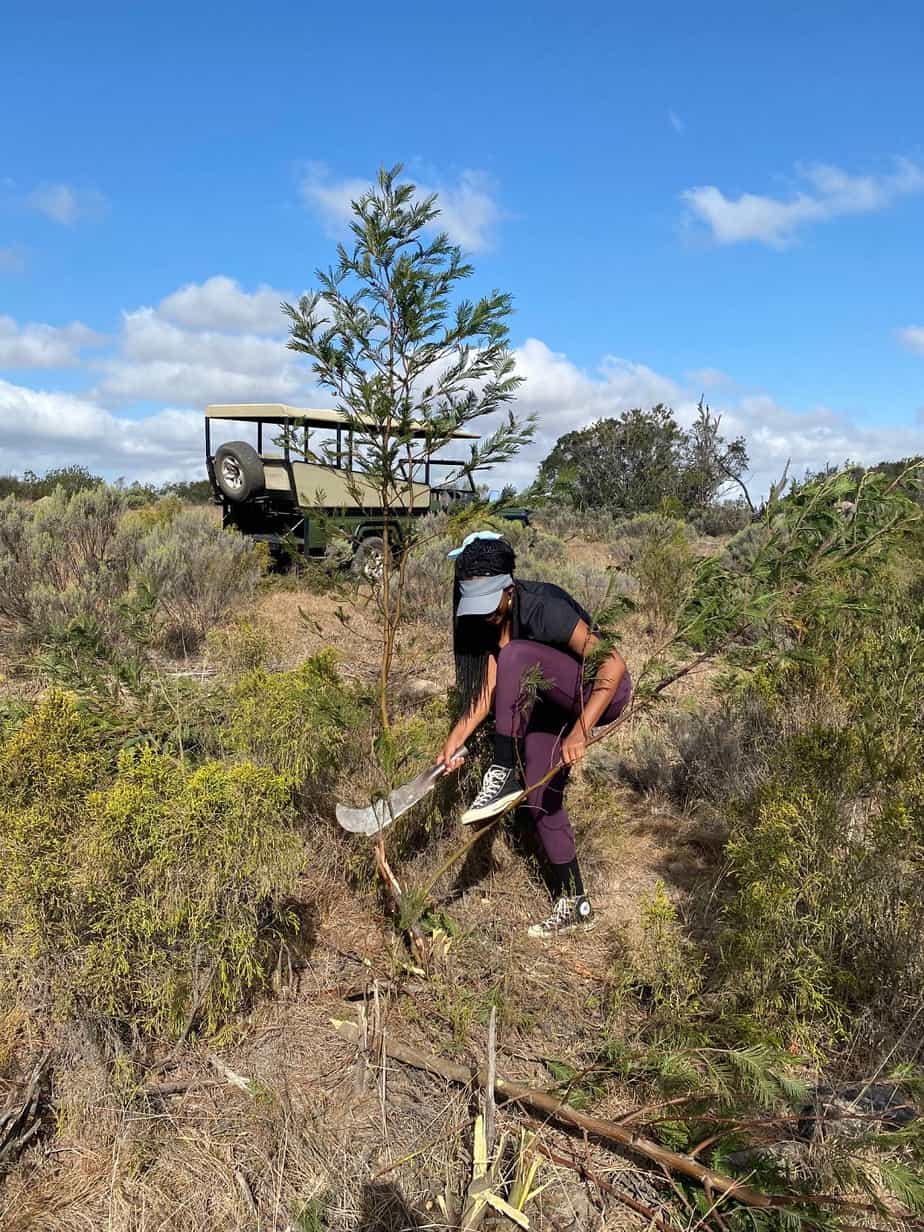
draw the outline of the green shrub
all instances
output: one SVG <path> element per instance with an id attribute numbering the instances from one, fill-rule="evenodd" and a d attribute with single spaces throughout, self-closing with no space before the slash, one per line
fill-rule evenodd
<path id="1" fill-rule="evenodd" d="M 36 1015 L 74 1016 L 153 1034 L 177 1034 L 194 1016 L 201 1031 L 215 1032 L 267 978 L 281 943 L 297 944 L 297 919 L 285 905 L 304 859 L 288 785 L 282 777 L 252 764 L 207 764 L 191 770 L 177 760 L 146 748 L 122 751 L 115 764 L 67 697 L 50 693 L 0 750 L 0 968 L 4 997 Z"/>
<path id="2" fill-rule="evenodd" d="M 681 521 L 658 514 L 642 514 L 619 526 L 617 542 L 613 546 L 617 561 L 625 562 L 625 566 L 639 581 L 642 605 L 659 621 L 668 624 L 675 619 L 687 595 L 692 575 L 693 559 L 687 526 Z"/>
<path id="3" fill-rule="evenodd" d="M 915 923 L 924 911 L 924 775 L 883 783 L 871 793 L 858 732 L 821 729 L 800 732 L 777 749 L 773 776 L 739 809 L 726 852 L 733 891 L 726 908 L 725 952 L 748 1001 L 764 1017 L 815 1033 L 824 1021 L 833 1036 L 852 1027 L 859 1009 L 868 1014 L 867 1031 L 896 1033 L 924 995 L 924 939 Z"/>
<path id="4" fill-rule="evenodd" d="M 118 639 L 123 621 L 122 611 L 138 535 L 130 529 L 124 532 L 120 523 L 126 508 L 125 497 L 114 488 L 102 486 L 68 495 L 62 487 L 30 507 L 12 496 L 0 503 L 0 616 L 8 636 L 19 644 L 33 644 L 66 627 L 72 620 L 93 618 L 112 638 Z"/>
<path id="5" fill-rule="evenodd" d="M 274 638 L 266 628 L 248 617 L 239 617 L 208 632 L 207 641 L 211 657 L 223 674 L 235 680 L 244 674 L 266 668 L 278 649 Z"/>
<path id="6" fill-rule="evenodd" d="M 701 534 L 711 537 L 718 537 L 736 534 L 750 524 L 753 514 L 745 501 L 726 501 L 711 505 L 690 514 L 689 521 L 692 527 Z"/>
<path id="7" fill-rule="evenodd" d="M 618 990 L 630 993 L 647 1005 L 656 1018 L 662 1018 L 676 1025 L 696 1012 L 702 983 L 702 957 L 687 936 L 675 906 L 667 894 L 664 884 L 658 881 L 652 892 L 642 896 L 639 906 L 639 935 L 626 943 L 622 966 L 617 965 L 616 982 Z"/>
<path id="8" fill-rule="evenodd" d="M 336 670 L 336 656 L 332 650 L 324 650 L 291 671 L 273 672 L 263 669 L 248 673 L 233 687 L 226 734 L 229 749 L 237 755 L 270 767 L 297 787 L 303 787 L 307 781 L 328 777 L 335 768 L 348 733 L 355 733 L 366 717 L 360 696 L 355 690 L 345 687 Z"/>

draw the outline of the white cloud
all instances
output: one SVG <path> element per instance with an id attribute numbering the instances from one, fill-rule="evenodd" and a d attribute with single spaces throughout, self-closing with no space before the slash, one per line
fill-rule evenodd
<path id="1" fill-rule="evenodd" d="M 717 243 L 730 244 L 753 240 L 775 248 L 782 248 L 791 243 L 797 230 L 806 224 L 827 221 L 842 216 L 880 211 L 888 207 L 901 196 L 924 191 L 924 169 L 910 159 L 897 159 L 893 173 L 879 176 L 854 176 L 834 166 L 819 164 L 795 167 L 798 177 L 809 185 L 810 191 L 801 190 L 785 200 L 746 192 L 736 198 L 728 197 L 715 185 L 695 187 L 684 191 L 681 196 L 694 215 L 709 227 Z"/>
<path id="2" fill-rule="evenodd" d="M 159 303 L 124 312 L 121 329 L 102 358 L 81 359 L 81 349 L 106 342 L 85 325 L 23 325 L 0 317 L 0 363 L 10 368 L 72 366 L 82 361 L 88 386 L 95 375 L 96 388 L 82 394 L 38 389 L 0 380 L 0 469 L 17 472 L 79 462 L 100 473 L 157 481 L 202 475 L 202 410 L 211 401 L 284 401 L 298 405 L 329 405 L 329 397 L 312 389 L 309 367 L 270 332 L 270 304 L 279 293 L 268 287 L 249 293 L 228 277 L 185 286 Z M 820 405 L 801 412 L 782 406 L 767 392 L 744 391 L 730 375 L 706 367 L 676 379 L 634 360 L 606 355 L 593 369 L 583 369 L 539 339 L 529 338 L 514 351 L 518 372 L 526 378 L 516 408 L 538 413 L 538 437 L 516 461 L 489 477 L 495 487 L 508 480 L 524 486 L 560 435 L 631 408 L 667 403 L 684 426 L 691 422 L 704 388 L 728 438 L 744 434 L 753 463 L 749 483 L 755 496 L 763 495 L 790 457 L 792 475 L 849 459 L 867 463 L 924 451 L 924 421 L 916 426 L 860 425 L 838 411 Z M 906 344 L 924 349 L 924 327 L 908 326 L 901 334 Z M 144 403 L 162 407 L 153 414 L 136 414 Z"/>
<path id="3" fill-rule="evenodd" d="M 501 212 L 493 196 L 494 185 L 486 173 L 466 169 L 455 184 L 439 183 L 432 185 L 417 183 L 417 190 L 422 197 L 436 191 L 440 212 L 434 228 L 445 230 L 453 241 L 470 251 L 480 251 L 490 246 L 493 231 L 501 219 Z M 371 181 L 355 177 L 332 180 L 328 167 L 321 163 L 309 163 L 299 187 L 304 203 L 319 213 L 328 225 L 340 233 L 352 216 L 351 203 L 369 189 Z"/>
<path id="4" fill-rule="evenodd" d="M 679 423 L 688 427 L 695 415 L 702 383 L 682 384 L 644 365 L 606 358 L 595 373 L 587 374 L 561 353 L 555 353 L 539 340 L 530 339 L 515 352 L 518 373 L 527 378 L 516 404 L 519 414 L 534 410 L 540 415 L 536 439 L 516 460 L 490 478 L 493 486 L 509 481 L 523 487 L 535 476 L 536 467 L 561 435 L 637 406 L 647 408 L 661 401 L 671 406 Z M 924 426 L 858 425 L 847 415 L 823 406 L 797 412 L 782 406 L 768 394 L 740 394 L 723 391 L 709 398 L 712 412 L 721 416 L 721 433 L 728 439 L 744 435 L 752 465 L 747 481 L 753 497 L 762 497 L 790 459 L 790 476 L 800 478 L 807 469 L 818 470 L 830 462 L 837 464 L 850 460 L 867 464 L 924 452 Z"/>
<path id="5" fill-rule="evenodd" d="M 65 183 L 41 185 L 27 195 L 26 204 L 59 224 L 70 225 L 83 220 L 97 221 L 107 213 L 108 205 L 105 197 L 97 190 L 76 188 Z"/>
<path id="6" fill-rule="evenodd" d="M 284 319 L 279 305 L 283 300 L 291 301 L 291 294 L 263 284 L 253 293 L 244 292 L 236 281 L 228 277 L 219 275 L 211 277 L 201 284 L 190 283 L 163 299 L 158 308 L 160 315 L 182 326 L 194 329 L 232 331 L 241 331 L 258 334 L 278 334 L 284 331 Z"/>
<path id="7" fill-rule="evenodd" d="M 924 355 L 924 326 L 908 326 L 898 331 L 898 335 L 900 340 L 906 347 L 915 352 Z"/>
<path id="8" fill-rule="evenodd" d="M 308 384 L 308 368 L 286 346 L 283 317 L 277 306 L 284 293 L 263 285 L 254 293 L 244 292 L 235 280 L 217 275 L 200 284 L 189 284 L 168 296 L 156 307 L 143 307 L 124 313 L 116 355 L 97 364 L 101 377 L 91 394 L 105 404 L 122 405 L 137 401 L 164 401 L 176 405 L 202 407 L 212 401 L 296 401 Z"/>
<path id="9" fill-rule="evenodd" d="M 705 368 L 694 369 L 687 373 L 688 380 L 694 387 L 698 387 L 704 390 L 724 388 L 734 385 L 734 379 L 723 371 L 713 367 L 703 367 Z"/>
<path id="10" fill-rule="evenodd" d="M 669 110 L 668 115 L 669 120 L 672 127 L 676 133 L 681 134 L 685 131 L 685 123 L 674 110 Z"/>
<path id="11" fill-rule="evenodd" d="M 0 368 L 12 369 L 64 368 L 77 366 L 81 362 L 80 348 L 98 346 L 105 340 L 80 321 L 60 327 L 37 323 L 19 325 L 12 317 L 0 316 Z"/>
<path id="12" fill-rule="evenodd" d="M 20 273 L 25 269 L 26 261 L 24 249 L 17 244 L 4 247 L 0 247 L 0 273 Z"/>
<path id="13" fill-rule="evenodd" d="M 52 467 L 80 463 L 93 471 L 160 482 L 186 477 L 203 470 L 203 421 L 200 413 L 170 409 L 139 419 L 115 416 L 91 400 L 81 396 L 29 388 L 0 380 L 0 471 L 19 473 L 27 466 L 39 473 Z"/>
<path id="14" fill-rule="evenodd" d="M 184 330 L 160 318 L 155 309 L 145 308 L 124 314 L 119 356 L 101 363 L 102 377 L 92 393 L 104 402 L 119 405 L 142 399 L 201 406 L 214 401 L 291 401 L 306 384 L 306 373 L 286 348 L 284 340 L 253 335 Z"/>

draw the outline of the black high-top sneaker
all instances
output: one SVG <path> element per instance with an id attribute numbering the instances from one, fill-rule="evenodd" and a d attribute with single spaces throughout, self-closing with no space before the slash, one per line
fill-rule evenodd
<path id="1" fill-rule="evenodd" d="M 468 824 L 491 818 L 503 811 L 505 807 L 522 794 L 522 784 L 518 772 L 512 768 L 495 764 L 490 766 L 484 776 L 482 788 L 470 806 L 461 816 L 461 823 Z"/>
<path id="2" fill-rule="evenodd" d="M 589 898 L 585 894 L 575 897 L 560 897 L 555 903 L 551 913 L 547 918 L 529 927 L 527 936 L 543 939 L 551 939 L 570 932 L 581 931 L 588 931 L 595 926 L 596 921 Z"/>

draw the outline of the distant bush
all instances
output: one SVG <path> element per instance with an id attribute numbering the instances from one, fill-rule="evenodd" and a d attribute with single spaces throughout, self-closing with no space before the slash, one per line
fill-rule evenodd
<path id="1" fill-rule="evenodd" d="M 734 535 L 750 524 L 753 515 L 745 501 L 726 501 L 694 511 L 689 517 L 690 525 L 701 534 L 712 537 Z"/>
<path id="2" fill-rule="evenodd" d="M 26 470 L 21 478 L 13 475 L 0 476 L 0 496 L 15 495 L 28 500 L 37 500 L 49 495 L 60 489 L 68 495 L 98 487 L 104 483 L 102 477 L 92 474 L 84 465 L 75 465 L 49 469 L 42 477 L 30 470 Z"/>
<path id="3" fill-rule="evenodd" d="M 49 495 L 59 488 L 69 495 L 104 484 L 105 480 L 79 463 L 62 467 L 52 468 L 40 475 L 28 469 L 21 475 L 0 475 L 0 499 L 13 494 L 25 500 L 37 500 Z M 120 479 L 113 485 L 124 493 L 130 505 L 135 506 L 152 502 L 164 496 L 175 495 L 185 504 L 203 504 L 211 501 L 213 495 L 211 485 L 207 479 L 169 482 L 158 485 L 136 481 L 127 483 Z"/>
<path id="4" fill-rule="evenodd" d="M 645 513 L 619 524 L 616 529 L 616 537 L 610 544 L 611 554 L 622 570 L 632 574 L 639 581 L 641 605 L 663 624 L 670 624 L 676 616 L 686 596 L 692 572 L 693 561 L 689 529 L 684 522 L 658 513 Z"/>
<path id="5" fill-rule="evenodd" d="M 205 511 L 183 510 L 174 496 L 145 509 L 132 509 L 128 494 L 113 486 L 101 485 L 69 493 L 61 486 L 31 505 L 11 496 L 0 502 L 0 632 L 19 650 L 58 639 L 75 623 L 92 626 L 112 646 L 161 640 L 173 648 L 194 649 L 209 627 L 229 608 L 253 592 L 261 572 L 263 554 L 243 537 L 220 530 Z"/>
<path id="6" fill-rule="evenodd" d="M 265 554 L 248 539 L 236 533 L 218 530 L 205 510 L 184 510 L 162 525 L 153 527 L 138 545 L 138 579 L 154 594 L 163 622 L 163 631 L 168 645 L 186 652 L 197 649 L 209 628 L 229 609 L 254 592 L 266 560 Z"/>
<path id="7" fill-rule="evenodd" d="M 126 1023 L 147 1034 L 177 1034 L 194 1012 L 201 1029 L 214 1032 L 266 980 L 282 939 L 297 944 L 296 923 L 284 906 L 303 860 L 302 844 L 292 826 L 294 818 L 289 789 L 281 777 L 252 765 L 184 767 L 179 761 L 147 749 L 125 751 L 115 760 L 64 695 L 50 693 L 0 749 L 0 986 L 5 1000 L 41 1017 L 48 1013 L 108 1023 L 119 1032 Z"/>

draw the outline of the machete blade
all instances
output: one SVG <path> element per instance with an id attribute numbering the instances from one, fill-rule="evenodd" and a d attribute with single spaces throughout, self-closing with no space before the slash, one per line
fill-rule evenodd
<path id="1" fill-rule="evenodd" d="M 338 804 L 336 808 L 336 818 L 341 827 L 350 832 L 367 835 L 376 834 L 410 809 L 430 792 L 445 770 L 444 763 L 427 769 L 410 782 L 394 790 L 387 799 L 381 799 L 366 808 L 351 808 Z M 463 756 L 468 752 L 463 745 L 455 755 Z"/>

